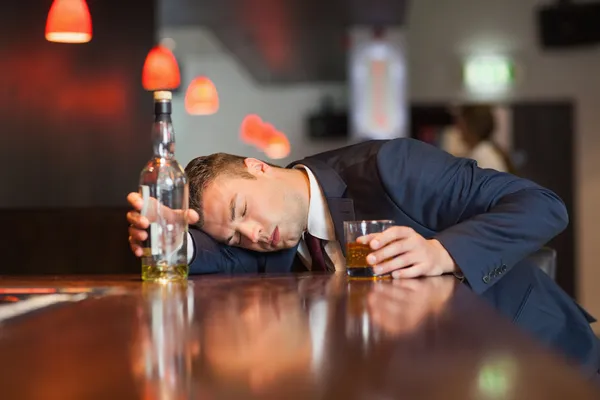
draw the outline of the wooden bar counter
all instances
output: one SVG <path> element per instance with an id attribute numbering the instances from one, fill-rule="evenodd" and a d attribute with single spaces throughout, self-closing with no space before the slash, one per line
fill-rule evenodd
<path id="1" fill-rule="evenodd" d="M 0 283 L 6 293 L 17 288 L 54 288 L 69 300 L 0 321 L 0 398 L 5 400 L 56 399 L 396 399 L 600 399 L 600 393 L 567 362 L 539 346 L 452 277 L 394 281 L 349 280 L 344 274 L 306 274 L 296 275 L 201 276 L 180 284 L 143 284 L 137 276 L 38 277 L 32 278 L 2 277 Z"/>

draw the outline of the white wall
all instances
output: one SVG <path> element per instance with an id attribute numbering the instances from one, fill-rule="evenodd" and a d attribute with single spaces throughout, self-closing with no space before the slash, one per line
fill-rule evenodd
<path id="1" fill-rule="evenodd" d="M 170 37 L 176 42 L 174 52 L 181 66 L 183 90 L 173 97 L 173 120 L 177 138 L 176 155 L 179 162 L 186 165 L 192 158 L 217 152 L 224 152 L 267 159 L 264 154 L 239 141 L 239 127 L 246 114 L 255 113 L 286 134 L 291 143 L 291 153 L 287 158 L 280 160 L 269 160 L 281 166 L 300 158 L 346 144 L 345 140 L 314 141 L 305 136 L 304 127 L 307 115 L 318 108 L 321 97 L 326 94 L 331 95 L 342 107 L 346 107 L 346 86 L 341 84 L 321 85 L 288 85 L 282 86 L 272 85 L 264 86 L 256 82 L 228 51 L 224 49 L 210 31 L 200 28 L 163 29 L 160 38 Z M 213 81 L 218 91 L 220 100 L 220 109 L 216 114 L 209 116 L 190 116 L 185 112 L 184 103 L 185 89 L 191 80 L 198 75 L 205 75 Z"/>
<path id="2" fill-rule="evenodd" d="M 468 99 L 461 87 L 460 67 L 461 57 L 472 52 L 489 50 L 504 53 L 514 58 L 518 64 L 522 77 L 512 91 L 501 98 L 508 100 L 572 98 L 576 106 L 576 155 L 578 220 L 577 225 L 577 251 L 579 259 L 578 300 L 595 316 L 600 317 L 600 95 L 600 49 L 551 52 L 542 51 L 538 45 L 534 9 L 534 5 L 547 2 L 532 0 L 416 0 L 411 2 L 411 12 L 409 17 L 408 38 L 411 100 L 429 101 Z M 595 324 L 596 331 L 600 333 L 600 324 Z"/>

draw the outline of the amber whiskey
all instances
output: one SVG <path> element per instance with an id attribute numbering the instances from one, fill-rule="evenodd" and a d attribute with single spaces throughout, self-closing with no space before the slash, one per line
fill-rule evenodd
<path id="1" fill-rule="evenodd" d="M 367 263 L 366 258 L 372 251 L 368 244 L 363 244 L 355 242 L 351 243 L 347 243 L 346 252 L 346 260 L 347 274 L 352 277 L 375 277 L 375 275 L 372 267 Z"/>

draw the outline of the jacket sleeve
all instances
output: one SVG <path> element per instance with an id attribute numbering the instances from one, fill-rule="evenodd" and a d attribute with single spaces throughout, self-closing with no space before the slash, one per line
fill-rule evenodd
<path id="1" fill-rule="evenodd" d="M 480 294 L 493 285 L 519 261 L 542 246 L 564 229 L 568 223 L 568 215 L 563 202 L 555 193 L 532 182 L 512 175 L 478 167 L 475 161 L 456 157 L 425 143 L 411 139 L 389 141 L 381 149 L 377 157 L 378 169 L 385 189 L 397 206 L 418 223 L 437 233 L 433 235 L 445 248 L 460 268 L 474 291 Z"/>
<path id="2" fill-rule="evenodd" d="M 264 269 L 265 260 L 262 254 L 239 248 L 225 245 L 219 243 L 202 231 L 194 227 L 190 227 L 189 232 L 193 242 L 187 244 L 194 247 L 194 254 L 192 259 L 189 264 L 190 268 L 190 274 L 200 274 L 223 273 L 227 274 L 248 273 L 262 272 Z"/>

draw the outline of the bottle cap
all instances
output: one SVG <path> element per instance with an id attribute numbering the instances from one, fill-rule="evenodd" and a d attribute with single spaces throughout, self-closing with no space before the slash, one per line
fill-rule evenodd
<path id="1" fill-rule="evenodd" d="M 163 100 L 172 100 L 172 93 L 169 91 L 158 91 L 154 92 L 154 100 L 158 101 Z"/>

